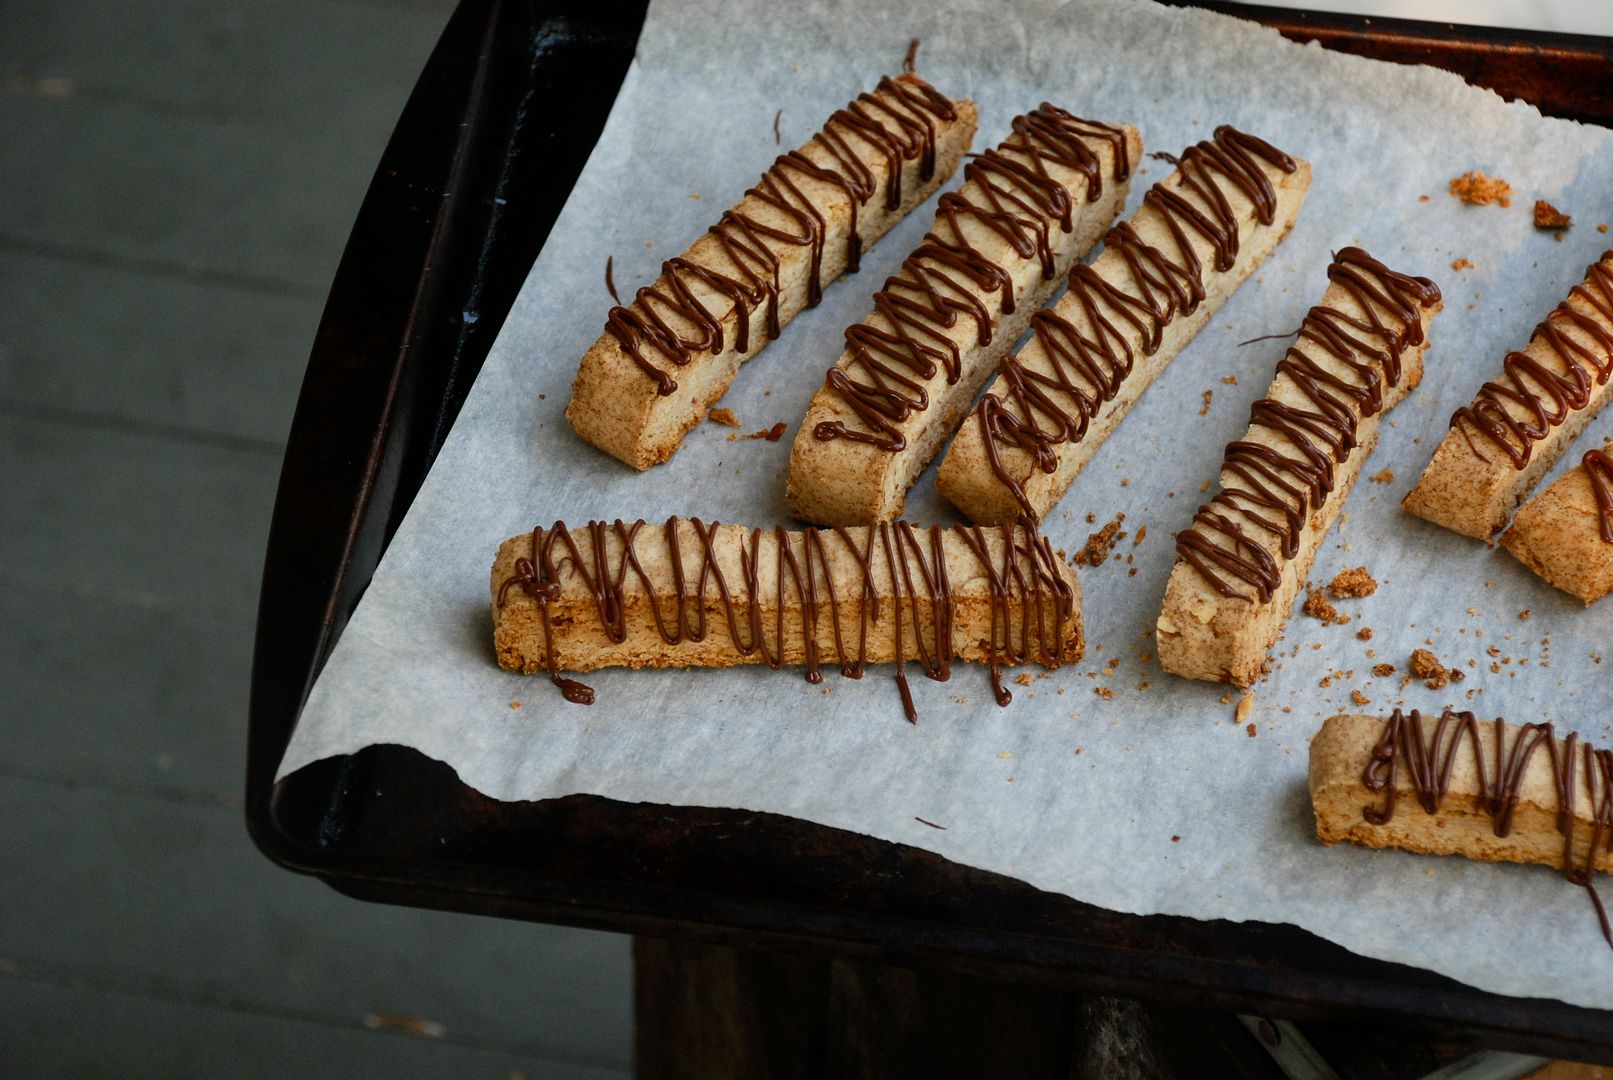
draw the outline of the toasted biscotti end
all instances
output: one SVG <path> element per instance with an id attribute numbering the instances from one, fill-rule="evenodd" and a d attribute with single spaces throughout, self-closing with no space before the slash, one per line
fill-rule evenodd
<path id="1" fill-rule="evenodd" d="M 1493 544 L 1496 535 L 1504 526 L 1518 499 L 1512 494 L 1516 477 L 1510 470 L 1500 471 L 1480 457 L 1460 432 L 1452 430 L 1441 442 L 1416 485 L 1401 501 L 1405 512 L 1462 535 Z"/>
<path id="2" fill-rule="evenodd" d="M 1505 549 L 1550 584 L 1589 605 L 1613 591 L 1613 545 L 1602 538 L 1603 512 L 1596 497 L 1586 465 L 1582 462 L 1524 505 L 1500 540 Z M 1602 452 L 1613 455 L 1613 442 L 1609 442 Z"/>
<path id="3" fill-rule="evenodd" d="M 1396 772 L 1395 811 L 1386 823 L 1376 825 L 1366 812 L 1383 810 L 1387 795 L 1366 788 L 1365 772 L 1389 722 L 1382 716 L 1347 714 L 1330 717 L 1310 742 L 1308 782 L 1319 840 L 1326 845 L 1345 841 L 1373 848 L 1396 848 L 1424 854 L 1458 855 L 1475 860 L 1563 865 L 1564 841 L 1558 829 L 1558 799 L 1550 756 L 1543 747 L 1531 756 L 1520 784 L 1510 834 L 1497 837 L 1474 760 L 1465 738 L 1458 743 L 1447 792 L 1434 814 L 1419 805 L 1411 769 L 1402 764 Z M 1582 743 L 1573 769 L 1579 782 L 1574 803 L 1574 855 L 1577 865 L 1584 865 L 1594 825 L 1595 805 L 1584 779 Z M 1492 722 L 1478 722 L 1476 729 L 1487 769 L 1493 769 L 1496 736 Z M 1596 869 L 1613 870 L 1613 856 L 1604 843 L 1597 850 Z M 1518 735 L 1519 727 L 1505 724 L 1508 750 Z M 1424 717 L 1425 730 L 1431 738 L 1438 717 Z"/>
<path id="4" fill-rule="evenodd" d="M 696 275 L 683 274 L 679 282 L 721 326 L 721 351 L 696 350 L 684 364 L 677 364 L 654 347 L 646 347 L 646 356 L 676 384 L 667 394 L 658 380 L 642 370 L 608 328 L 581 360 L 565 416 L 584 440 L 640 471 L 672 458 L 685 436 L 727 390 L 742 363 L 754 357 L 769 341 L 768 303 L 764 300 L 735 307 L 733 299 Z M 807 199 L 822 222 L 818 280 L 824 288 L 848 270 L 853 219 L 864 252 L 951 176 L 971 143 L 979 115 L 972 100 L 948 98 L 952 119 L 927 118 L 935 133 L 933 171 L 925 176 L 923 154 L 900 160 L 897 176 L 901 197 L 894 210 L 886 202 L 891 180 L 883 152 L 859 139 L 845 138 L 846 147 L 873 180 L 872 193 L 860 204 L 843 186 L 791 171 L 787 179 Z M 814 247 L 759 235 L 756 240 L 777 260 L 777 329 L 782 329 L 809 304 Z M 733 280 L 743 281 L 755 266 L 737 264 L 717 232 L 707 231 L 680 258 Z M 734 209 L 788 235 L 801 234 L 801 223 L 751 193 Z M 662 301 L 655 301 L 654 314 L 685 341 L 699 341 L 704 331 Z M 823 168 L 838 168 L 835 156 L 822 142 L 809 142 L 799 151 Z M 666 298 L 677 294 L 663 263 L 663 275 L 650 287 Z M 917 77 L 902 74 L 896 80 L 913 86 Z M 642 304 L 637 296 L 627 307 Z"/>

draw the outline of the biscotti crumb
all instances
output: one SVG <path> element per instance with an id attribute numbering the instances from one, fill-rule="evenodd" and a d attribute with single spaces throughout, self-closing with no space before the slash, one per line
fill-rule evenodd
<path id="1" fill-rule="evenodd" d="M 1460 271 L 1468 268 L 1472 266 L 1471 261 L 1467 258 L 1463 257 L 1455 260 L 1450 264 L 1450 268 L 1454 271 Z"/>
<path id="2" fill-rule="evenodd" d="M 1533 219 L 1536 228 L 1548 230 L 1565 229 L 1571 227 L 1572 221 L 1571 216 L 1560 211 L 1547 201 L 1537 199 L 1534 204 Z"/>
<path id="3" fill-rule="evenodd" d="M 1453 672 L 1445 667 L 1431 651 L 1419 648 L 1412 652 L 1408 668 L 1413 677 L 1425 680 L 1425 685 L 1430 689 L 1442 689 L 1452 681 Z M 1460 680 L 1460 674 L 1456 672 L 1456 678 Z"/>
<path id="4" fill-rule="evenodd" d="M 1510 207 L 1513 192 L 1509 183 L 1498 177 L 1487 177 L 1482 171 L 1471 171 L 1449 181 L 1449 188 L 1452 195 L 1471 205 L 1485 205 L 1496 203 L 1503 207 Z"/>
<path id="5" fill-rule="evenodd" d="M 1609 230 L 1609 226 L 1605 223 L 1601 223 L 1597 225 L 1597 232 L 1606 234 Z"/>
<path id="6" fill-rule="evenodd" d="M 1022 673 L 1014 677 L 1014 681 L 1017 685 L 1024 686 L 1028 686 L 1032 685 L 1033 680 L 1030 673 Z"/>
<path id="7" fill-rule="evenodd" d="M 1213 390 L 1206 389 L 1202 393 L 1202 399 L 1203 403 L 1199 413 L 1200 417 L 1208 414 L 1211 408 L 1213 400 Z"/>
<path id="8" fill-rule="evenodd" d="M 1242 723 L 1246 721 L 1252 710 L 1255 699 L 1254 694 L 1244 694 L 1239 700 L 1235 708 L 1234 723 Z"/>
<path id="9" fill-rule="evenodd" d="M 1257 737 L 1257 725 L 1252 722 L 1246 725 L 1245 730 L 1248 737 L 1253 738 Z"/>
<path id="10" fill-rule="evenodd" d="M 1358 640 L 1365 641 L 1370 641 L 1373 637 L 1373 631 L 1371 627 L 1363 627 L 1359 629 L 1355 635 Z"/>
<path id="11" fill-rule="evenodd" d="M 1527 621 L 1531 618 L 1532 612 L 1528 609 L 1520 611 L 1518 617 L 1520 621 Z"/>
<path id="12" fill-rule="evenodd" d="M 1145 524 L 1138 528 L 1138 530 L 1133 539 L 1133 546 L 1141 545 L 1147 534 L 1147 525 Z"/>
<path id="13" fill-rule="evenodd" d="M 1423 194 L 1418 196 L 1418 201 L 1422 203 L 1426 203 L 1431 200 L 1431 196 L 1427 194 Z"/>
<path id="14" fill-rule="evenodd" d="M 1341 625 L 1349 621 L 1349 617 L 1340 614 L 1328 599 L 1323 588 L 1308 589 L 1306 600 L 1302 607 L 1302 613 L 1325 622 L 1337 623 Z"/>
<path id="15" fill-rule="evenodd" d="M 1237 385 L 1238 383 L 1237 375 L 1229 375 L 1221 377 L 1221 382 L 1226 385 Z"/>
<path id="16" fill-rule="evenodd" d="M 1371 703 L 1371 699 L 1364 693 L 1360 689 L 1351 690 L 1351 701 L 1357 706 L 1365 706 Z"/>
<path id="17" fill-rule="evenodd" d="M 708 414 L 708 419 L 717 424 L 730 427 L 739 427 L 739 421 L 732 409 L 724 407 L 711 408 Z"/>
<path id="18" fill-rule="evenodd" d="M 518 699 L 510 702 L 510 708 L 513 710 L 519 710 L 522 706 L 522 702 Z"/>
<path id="19" fill-rule="evenodd" d="M 789 426 L 786 422 L 779 422 L 769 429 L 759 431 L 748 434 L 746 438 L 752 440 L 764 440 L 777 443 Z"/>
<path id="20" fill-rule="evenodd" d="M 1390 468 L 1385 468 L 1369 477 L 1369 482 L 1380 484 L 1392 484 L 1395 480 L 1395 473 Z"/>
<path id="21" fill-rule="evenodd" d="M 1386 662 L 1376 664 L 1372 669 L 1373 675 L 1377 677 L 1385 677 L 1392 676 L 1396 671 L 1395 665 Z"/>
<path id="22" fill-rule="evenodd" d="M 1091 566 L 1100 565 L 1107 560 L 1114 547 L 1125 534 L 1119 531 L 1125 517 L 1122 512 L 1113 520 L 1102 526 L 1097 532 L 1090 534 L 1082 550 L 1075 555 L 1076 565 Z"/>
<path id="23" fill-rule="evenodd" d="M 1106 687 L 1099 686 L 1094 688 L 1094 692 L 1103 699 L 1108 700 L 1114 699 L 1115 695 L 1114 691 Z"/>
<path id="24" fill-rule="evenodd" d="M 1351 599 L 1374 595 L 1379 585 L 1364 566 L 1342 570 L 1332 580 L 1329 586 L 1329 592 L 1334 599 Z"/>

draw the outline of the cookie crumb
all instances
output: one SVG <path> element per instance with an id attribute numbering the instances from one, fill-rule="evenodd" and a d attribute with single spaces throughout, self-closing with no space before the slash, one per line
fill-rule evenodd
<path id="1" fill-rule="evenodd" d="M 1213 390 L 1206 389 L 1202 393 L 1202 399 L 1203 403 L 1199 413 L 1200 417 L 1208 414 L 1211 408 L 1213 399 Z"/>
<path id="2" fill-rule="evenodd" d="M 1421 203 L 1425 203 L 1430 202 L 1431 196 L 1427 194 L 1419 195 L 1418 200 Z"/>
<path id="3" fill-rule="evenodd" d="M 1450 264 L 1450 268 L 1454 271 L 1461 271 L 1472 266 L 1471 261 L 1467 258 L 1463 257 L 1455 260 Z"/>
<path id="4" fill-rule="evenodd" d="M 1392 663 L 1377 663 L 1372 669 L 1373 675 L 1377 677 L 1386 677 L 1394 675 L 1397 669 Z"/>
<path id="5" fill-rule="evenodd" d="M 759 431 L 748 434 L 746 438 L 752 440 L 765 440 L 769 442 L 778 442 L 788 427 L 788 423 L 780 422 L 769 429 Z"/>
<path id="6" fill-rule="evenodd" d="M 1122 513 L 1089 536 L 1082 550 L 1077 552 L 1075 559 L 1076 566 L 1097 566 L 1107 561 L 1114 547 L 1126 535 L 1119 530 L 1126 516 Z"/>
<path id="7" fill-rule="evenodd" d="M 1094 688 L 1094 691 L 1097 695 L 1106 700 L 1113 700 L 1115 696 L 1114 691 L 1106 687 L 1099 686 Z"/>
<path id="8" fill-rule="evenodd" d="M 733 410 L 725 407 L 712 408 L 708 413 L 708 419 L 713 422 L 728 427 L 739 427 L 739 421 Z"/>
<path id="9" fill-rule="evenodd" d="M 1365 706 L 1371 703 L 1371 699 L 1360 690 L 1356 689 L 1351 691 L 1350 697 L 1352 702 L 1358 706 Z"/>
<path id="10" fill-rule="evenodd" d="M 1518 617 L 1520 621 L 1528 621 L 1532 616 L 1531 610 L 1526 609 L 1521 611 L 1520 610 Z"/>
<path id="11" fill-rule="evenodd" d="M 1568 229 L 1572 224 L 1571 216 L 1560 211 L 1547 201 L 1538 199 L 1534 203 L 1533 218 L 1534 224 L 1537 229 L 1549 230 Z"/>
<path id="12" fill-rule="evenodd" d="M 512 700 L 509 707 L 513 710 L 518 710 L 522 708 L 522 701 L 518 700 Z"/>
<path id="13" fill-rule="evenodd" d="M 1450 193 L 1469 205 L 1486 205 L 1497 203 L 1504 208 L 1510 207 L 1513 190 L 1508 182 L 1498 177 L 1487 177 L 1482 171 L 1471 171 L 1449 181 Z"/>
<path id="14" fill-rule="evenodd" d="M 1373 631 L 1371 627 L 1363 627 L 1359 629 L 1355 635 L 1358 640 L 1365 641 L 1370 641 L 1373 637 Z"/>
<path id="15" fill-rule="evenodd" d="M 1340 571 L 1330 582 L 1328 591 L 1334 599 L 1353 599 L 1373 595 L 1377 590 L 1378 584 L 1364 565 Z"/>
<path id="16" fill-rule="evenodd" d="M 1252 722 L 1246 725 L 1245 730 L 1248 737 L 1253 738 L 1257 737 L 1257 725 Z"/>
<path id="17" fill-rule="evenodd" d="M 1253 693 L 1245 693 L 1239 700 L 1235 708 L 1234 723 L 1242 723 L 1246 721 L 1252 710 L 1255 699 Z M 1254 725 L 1250 724 L 1251 730 Z"/>
<path id="18" fill-rule="evenodd" d="M 1418 648 L 1412 652 L 1408 668 L 1413 677 L 1424 680 L 1428 689 L 1444 689 L 1452 680 L 1452 672 L 1444 666 L 1430 650 Z M 1461 679 L 1460 673 L 1456 673 L 1456 679 Z"/>
<path id="19" fill-rule="evenodd" d="M 1031 673 L 1021 673 L 1015 677 L 1013 681 L 1018 685 L 1023 686 L 1028 686 L 1032 685 L 1033 679 Z"/>
<path id="20" fill-rule="evenodd" d="M 1395 480 L 1395 474 L 1392 469 L 1385 468 L 1369 477 L 1369 482 L 1379 484 L 1392 484 Z"/>
<path id="21" fill-rule="evenodd" d="M 1336 608 L 1328 599 L 1324 590 L 1318 588 L 1307 590 L 1307 598 L 1301 610 L 1304 614 L 1325 622 L 1338 623 L 1348 622 L 1348 617 L 1340 615 Z"/>

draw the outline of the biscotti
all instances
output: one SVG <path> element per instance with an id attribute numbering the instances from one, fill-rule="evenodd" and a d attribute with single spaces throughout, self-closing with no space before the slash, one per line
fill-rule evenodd
<path id="1" fill-rule="evenodd" d="M 503 543 L 492 568 L 494 640 L 500 666 L 525 673 L 549 672 L 574 701 L 592 694 L 557 675 L 561 669 L 584 671 L 605 667 L 724 667 L 741 664 L 805 665 L 808 681 L 818 682 L 825 663 L 856 679 L 868 663 L 894 663 L 909 719 L 914 715 L 904 676 L 906 661 L 918 660 L 931 678 L 945 680 L 954 658 L 989 664 L 998 701 L 1007 703 L 999 668 L 1028 662 L 1052 666 L 1078 660 L 1083 652 L 1080 594 L 1074 574 L 1029 521 L 997 527 L 920 528 L 901 522 L 826 530 L 757 529 L 673 518 L 662 524 L 593 522 L 574 532 L 560 522 Z"/>
<path id="2" fill-rule="evenodd" d="M 976 523 L 1011 521 L 1024 514 L 1039 520 L 1053 506 L 1141 394 L 1291 228 L 1309 186 L 1310 166 L 1255 137 L 1222 125 L 1210 139 L 1184 150 L 1175 172 L 1149 189 L 1137 214 L 1108 233 L 1103 254 L 1091 265 L 1074 267 L 1066 296 L 1031 319 L 1033 337 L 1017 355 L 1003 359 L 997 380 L 962 425 L 939 469 L 939 492 Z"/>
<path id="3" fill-rule="evenodd" d="M 1398 848 L 1425 854 L 1458 855 L 1477 860 L 1544 864 L 1564 869 L 1574 881 L 1588 883 L 1588 870 L 1613 870 L 1613 751 L 1598 749 L 1572 735 L 1559 738 L 1550 724 L 1517 725 L 1477 721 L 1472 713 L 1447 711 L 1437 719 L 1397 709 L 1391 717 L 1340 715 L 1328 719 L 1310 743 L 1309 786 L 1319 840 L 1328 844 L 1345 841 L 1376 848 Z"/>
<path id="4" fill-rule="evenodd" d="M 1176 535 L 1177 558 L 1155 629 L 1159 656 L 1164 669 L 1182 676 L 1249 686 L 1259 674 L 1321 543 L 1378 441 L 1381 417 L 1420 383 L 1429 322 L 1443 304 L 1434 282 L 1392 271 L 1359 248 L 1344 248 L 1328 268 L 1329 287 L 1303 321 L 1296 340 L 1278 364 L 1268 395 L 1253 405 L 1248 433 L 1227 446 L 1215 496 L 1197 510 L 1191 526 Z"/>
<path id="5" fill-rule="evenodd" d="M 1087 121 L 1047 103 L 1015 119 L 1008 139 L 965 165 L 962 189 L 942 195 L 931 231 L 874 298 L 874 312 L 845 332 L 846 349 L 813 399 L 793 444 L 787 487 L 789 505 L 797 518 L 825 524 L 868 524 L 900 515 L 908 488 L 938 450 L 993 369 L 996 358 L 1023 334 L 1032 314 L 1045 305 L 1074 262 L 1086 256 L 1124 208 L 1133 167 L 1143 149 L 1137 129 Z"/>
<path id="6" fill-rule="evenodd" d="M 977 115 L 972 102 L 947 98 L 914 74 L 889 77 L 832 116 L 823 129 L 798 150 L 780 156 L 745 197 L 681 256 L 663 263 L 661 277 L 609 313 L 606 330 L 581 360 L 566 416 L 580 437 L 639 470 L 666 460 L 731 383 L 738 370 L 802 310 L 818 303 L 823 286 L 857 265 L 861 253 L 951 176 L 973 136 Z"/>
<path id="7" fill-rule="evenodd" d="M 1415 488 L 1403 499 L 1404 510 L 1458 533 L 1491 542 L 1513 511 L 1613 394 L 1613 250 L 1589 267 L 1584 281 L 1537 326 L 1525 350 L 1506 355 L 1500 380 L 1485 383 L 1476 398 L 1453 415 L 1450 427 Z"/>
<path id="8" fill-rule="evenodd" d="M 1550 584 L 1589 604 L 1613 592 L 1613 441 L 1601 449 L 1588 451 L 1577 466 L 1523 505 L 1501 539 L 1502 546 Z"/>

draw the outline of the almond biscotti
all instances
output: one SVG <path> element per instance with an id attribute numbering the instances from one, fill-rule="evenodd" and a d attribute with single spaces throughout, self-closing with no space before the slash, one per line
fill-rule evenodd
<path id="1" fill-rule="evenodd" d="M 1590 885 L 1594 872 L 1613 870 L 1613 751 L 1598 749 L 1570 734 L 1561 738 L 1550 725 L 1477 721 L 1472 713 L 1447 710 L 1438 719 L 1396 709 L 1392 716 L 1340 715 L 1328 719 L 1309 744 L 1309 787 L 1319 840 L 1328 844 L 1345 841 L 1376 848 L 1398 848 L 1425 854 L 1458 855 L 1477 860 L 1544 864 L 1560 868 L 1574 882 Z"/>
<path id="2" fill-rule="evenodd" d="M 964 166 L 965 181 L 960 190 L 942 195 L 931 231 L 874 298 L 873 313 L 845 332 L 846 349 L 813 399 L 793 444 L 787 487 L 788 501 L 796 517 L 825 524 L 866 524 L 899 516 L 909 487 L 955 427 L 1004 349 L 1016 341 L 1077 260 L 1086 256 L 1124 208 L 1134 165 L 1143 148 L 1136 128 L 1087 121 L 1046 103 L 1013 121 L 1011 136 Z"/>
<path id="3" fill-rule="evenodd" d="M 1359 248 L 1344 248 L 1328 268 L 1329 287 L 1304 319 L 1296 340 L 1280 361 L 1268 394 L 1253 406 L 1248 433 L 1227 446 L 1215 496 L 1197 510 L 1191 526 L 1176 535 L 1177 558 L 1155 629 L 1159 656 L 1164 669 L 1185 677 L 1249 686 L 1259 675 L 1323 538 L 1332 526 L 1378 440 L 1381 417 L 1420 383 L 1429 322 L 1443 304 L 1434 282 L 1392 271 Z"/>
<path id="4" fill-rule="evenodd" d="M 1589 604 L 1613 592 L 1613 441 L 1601 449 L 1588 451 L 1577 466 L 1524 504 L 1501 539 L 1502 546 L 1550 584 Z"/>
<path id="5" fill-rule="evenodd" d="M 572 701 L 592 701 L 592 691 L 558 674 L 563 669 L 585 671 L 605 667 L 724 667 L 741 664 L 804 665 L 808 681 L 821 682 L 821 666 L 834 664 L 848 677 L 859 678 L 868 663 L 893 663 L 908 718 L 915 717 L 904 665 L 916 659 L 931 679 L 946 680 L 955 658 L 988 664 L 999 704 L 1011 698 L 999 679 L 1002 666 L 1035 663 L 1053 667 L 1080 659 L 1083 649 L 1079 588 L 1074 574 L 1030 522 L 991 527 L 921 528 L 902 522 L 825 530 L 760 529 L 673 518 L 662 524 L 593 522 L 574 532 L 561 523 L 507 540 L 496 555 L 491 578 L 496 653 L 502 668 L 528 673 L 547 671 Z"/>
<path id="6" fill-rule="evenodd" d="M 639 290 L 630 303 L 611 308 L 605 331 L 581 360 L 566 416 L 580 437 L 639 470 L 667 460 L 730 384 L 739 369 L 803 309 L 817 305 L 824 285 L 858 266 L 860 254 L 951 176 L 973 137 L 977 116 L 973 102 L 947 98 L 914 74 L 889 77 L 833 115 L 822 130 L 799 149 L 780 156 L 745 197 L 682 255 L 664 263 L 658 281 Z"/>
<path id="7" fill-rule="evenodd" d="M 1148 386 L 1290 230 L 1310 184 L 1310 165 L 1255 137 L 1222 125 L 1210 139 L 1184 150 L 1175 172 L 1151 188 L 1134 217 L 1109 231 L 1103 253 L 1091 266 L 1077 265 L 1070 274 L 1068 293 L 1055 305 L 1031 318 L 1032 338 L 1017 355 L 1003 358 L 997 380 L 964 422 L 939 468 L 938 491 L 973 520 L 984 523 L 1044 516 Z"/>
<path id="8" fill-rule="evenodd" d="M 1506 355 L 1500 380 L 1485 383 L 1472 403 L 1456 411 L 1449 429 L 1415 488 L 1402 501 L 1405 510 L 1458 533 L 1491 542 L 1517 506 L 1587 424 L 1613 397 L 1613 250 L 1589 267 L 1585 279 L 1537 326 L 1525 350 Z"/>

